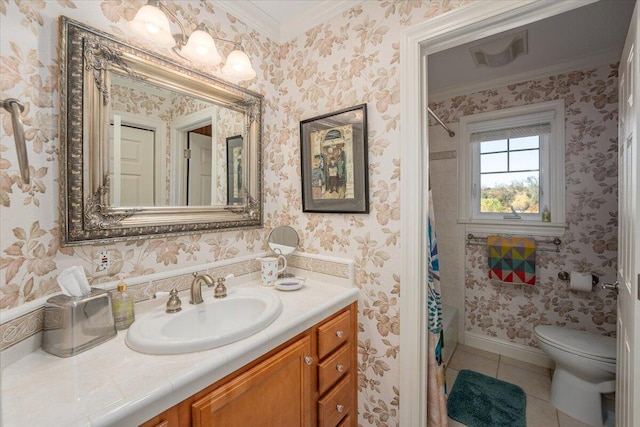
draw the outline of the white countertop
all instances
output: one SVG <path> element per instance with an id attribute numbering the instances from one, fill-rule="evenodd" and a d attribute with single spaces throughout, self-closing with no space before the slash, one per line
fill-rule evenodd
<path id="1" fill-rule="evenodd" d="M 116 337 L 90 350 L 69 358 L 60 358 L 39 349 L 2 370 L 1 395 L 2 416 L 0 424 L 5 427 L 72 426 L 132 426 L 140 424 L 169 408 L 266 353 L 358 299 L 357 288 L 331 285 L 315 280 L 308 279 L 305 286 L 298 291 L 284 292 L 273 289 L 284 305 L 280 316 L 269 326 L 251 337 L 216 349 L 179 355 L 149 355 L 136 352 L 128 348 L 125 343 L 126 331 L 120 331 Z M 137 316 L 164 302 L 155 300 L 146 304 L 136 304 Z M 182 304 L 188 303 L 188 295 L 181 291 Z M 261 287 L 255 281 L 241 287 Z M 212 292 L 203 292 L 204 299 L 212 298 Z"/>

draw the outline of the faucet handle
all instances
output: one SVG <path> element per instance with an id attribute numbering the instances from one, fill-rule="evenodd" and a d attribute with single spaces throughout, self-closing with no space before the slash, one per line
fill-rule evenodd
<path id="1" fill-rule="evenodd" d="M 217 286 L 215 287 L 214 294 L 214 298 L 225 298 L 227 295 L 227 290 L 225 285 L 225 281 L 226 277 L 222 277 L 224 278 L 218 278 L 217 281 Z"/>
<path id="2" fill-rule="evenodd" d="M 166 305 L 166 313 L 175 313 L 181 311 L 181 301 L 178 295 L 178 291 L 174 288 L 169 292 L 163 291 L 159 291 L 153 294 L 153 298 L 161 298 L 159 297 L 169 296 Z"/>
<path id="3" fill-rule="evenodd" d="M 171 290 L 169 299 L 168 300 L 166 306 L 166 312 L 169 313 L 175 313 L 181 311 L 181 306 L 182 304 L 180 299 L 178 296 L 178 292 L 175 288 Z"/>

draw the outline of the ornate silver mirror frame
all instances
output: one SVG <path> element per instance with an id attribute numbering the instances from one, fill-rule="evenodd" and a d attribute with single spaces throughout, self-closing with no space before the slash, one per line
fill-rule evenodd
<path id="1" fill-rule="evenodd" d="M 262 227 L 261 158 L 262 108 L 263 100 L 262 96 L 238 86 L 218 80 L 122 42 L 112 36 L 65 17 L 60 17 L 60 143 L 61 237 L 63 245 L 93 244 L 199 232 Z M 129 75 L 244 114 L 245 129 L 243 167 L 244 196 L 241 204 L 209 206 L 112 207 L 109 202 L 109 174 L 108 143 L 109 110 L 109 81 L 112 72 Z"/>

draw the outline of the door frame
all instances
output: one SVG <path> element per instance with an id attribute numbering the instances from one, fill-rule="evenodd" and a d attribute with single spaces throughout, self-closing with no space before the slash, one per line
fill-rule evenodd
<path id="1" fill-rule="evenodd" d="M 541 0 L 483 0 L 472 3 L 423 22 L 403 32 L 400 43 L 400 101 L 401 181 L 401 220 L 400 343 L 400 382 L 399 391 L 401 402 L 399 409 L 400 425 L 413 426 L 427 426 L 427 421 L 427 311 L 426 307 L 427 255 L 426 227 L 428 215 L 428 158 L 429 152 L 427 107 L 428 55 L 594 3 L 598 0 L 567 0 L 556 2 Z"/>

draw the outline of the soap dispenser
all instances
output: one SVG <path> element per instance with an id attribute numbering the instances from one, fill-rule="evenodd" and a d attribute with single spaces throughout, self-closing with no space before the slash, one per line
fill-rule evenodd
<path id="1" fill-rule="evenodd" d="M 115 324 L 115 328 L 118 330 L 123 330 L 128 328 L 133 322 L 135 318 L 134 307 L 134 299 L 126 292 L 127 286 L 124 282 L 117 285 L 117 291 L 112 296 L 112 305 Z"/>
<path id="2" fill-rule="evenodd" d="M 549 222 L 551 221 L 551 217 L 550 212 L 547 206 L 544 206 L 544 208 L 542 212 L 542 221 L 545 222 Z"/>

